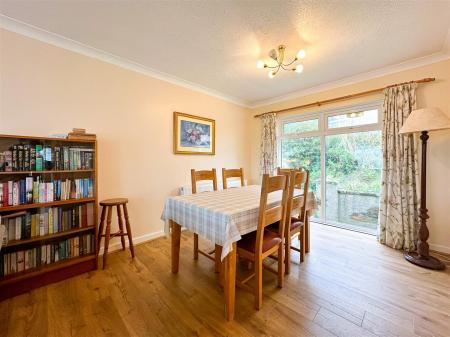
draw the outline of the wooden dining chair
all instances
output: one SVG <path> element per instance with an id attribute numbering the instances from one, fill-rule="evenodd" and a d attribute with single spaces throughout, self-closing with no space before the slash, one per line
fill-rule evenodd
<path id="1" fill-rule="evenodd" d="M 282 175 L 282 174 L 291 176 L 290 175 L 291 171 L 294 170 L 303 171 L 304 169 L 303 167 L 293 168 L 285 168 L 277 167 L 277 175 Z"/>
<path id="2" fill-rule="evenodd" d="M 264 174 L 262 180 L 258 224 L 256 232 L 252 232 L 243 236 L 237 243 L 237 254 L 241 257 L 252 262 L 255 271 L 237 284 L 244 289 L 254 293 L 255 297 L 255 307 L 258 311 L 262 305 L 262 278 L 263 260 L 273 254 L 277 252 L 278 262 L 278 271 L 268 267 L 264 267 L 278 276 L 278 286 L 282 288 L 284 281 L 284 257 L 283 241 L 285 217 L 286 212 L 288 189 L 288 178 L 284 175 L 270 177 L 268 174 Z M 282 198 L 281 202 L 275 206 L 268 207 L 268 194 L 278 191 L 282 191 Z M 279 232 L 267 231 L 266 227 L 278 221 L 279 225 Z M 254 288 L 250 287 L 247 282 L 255 277 L 255 284 Z"/>
<path id="3" fill-rule="evenodd" d="M 214 168 L 211 170 L 200 170 L 196 171 L 195 169 L 191 169 L 191 177 L 192 193 L 195 194 L 197 193 L 197 183 L 200 181 L 212 181 L 214 191 L 218 191 L 217 184 L 217 178 L 216 169 Z M 221 247 L 216 245 L 215 250 L 210 252 L 206 252 L 199 249 L 199 241 L 198 234 L 194 233 L 194 259 L 198 260 L 199 253 L 210 259 L 215 261 L 216 267 L 216 271 L 219 272 L 220 268 L 220 253 Z M 214 252 L 216 256 L 214 257 L 211 256 Z"/>
<path id="4" fill-rule="evenodd" d="M 302 169 L 291 169 L 288 171 L 280 171 L 280 174 L 289 175 L 289 185 L 288 198 L 286 210 L 286 219 L 284 227 L 285 237 L 285 270 L 286 274 L 290 274 L 290 264 L 291 260 L 290 255 L 290 249 L 294 250 L 300 253 L 300 263 L 304 261 L 305 251 L 305 224 L 307 215 L 306 210 L 306 203 L 309 190 L 309 171 Z M 268 227 L 267 229 L 276 233 L 279 231 L 280 223 L 276 223 Z M 300 249 L 296 247 L 292 246 L 292 239 L 296 236 L 298 236 L 300 245 Z M 301 194 L 295 194 L 295 190 L 304 192 Z M 298 210 L 298 213 L 293 215 L 293 210 Z"/>
<path id="5" fill-rule="evenodd" d="M 243 168 L 237 169 L 228 169 L 222 168 L 222 175 L 223 185 L 223 189 L 227 189 L 228 188 L 228 184 L 227 182 L 228 178 L 240 178 L 241 186 L 244 186 L 244 175 Z"/>

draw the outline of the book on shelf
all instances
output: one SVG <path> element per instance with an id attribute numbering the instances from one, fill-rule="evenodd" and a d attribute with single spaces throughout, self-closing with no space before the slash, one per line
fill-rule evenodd
<path id="1" fill-rule="evenodd" d="M 36 145 L 19 143 L 10 147 L 11 148 L 0 153 L 0 172 L 32 171 L 67 170 L 88 170 L 94 168 L 94 148 L 86 146 L 53 146 L 38 144 Z"/>
<path id="2" fill-rule="evenodd" d="M 6 151 L 0 152 L 0 171 L 11 172 L 13 167 L 12 164 L 13 160 L 12 155 L 12 151 L 8 150 Z"/>
<path id="3" fill-rule="evenodd" d="M 0 182 L 0 208 L 5 207 L 36 203 L 44 203 L 63 200 L 89 198 L 94 197 L 94 183 L 92 178 L 66 179 L 44 179 L 38 175 L 34 177 L 27 177 L 23 179 L 12 180 Z"/>
<path id="4" fill-rule="evenodd" d="M 54 234 L 75 229 L 92 227 L 95 225 L 94 212 L 94 203 L 86 203 L 79 205 L 67 205 L 56 207 L 46 207 L 31 211 L 25 211 L 13 213 L 2 217 L 0 222 L 6 229 L 6 243 L 10 241 L 23 240 Z"/>
<path id="5" fill-rule="evenodd" d="M 0 214 L 0 250 L 1 252 L 1 247 L 7 244 L 7 237 L 6 233 L 7 233 L 5 224 L 4 226 L 2 222 L 2 217 Z"/>
<path id="6" fill-rule="evenodd" d="M 33 269 L 67 259 L 93 254 L 95 249 L 95 234 L 89 233 L 50 243 L 24 250 L 17 251 L 0 255 L 0 276 L 5 276 Z"/>

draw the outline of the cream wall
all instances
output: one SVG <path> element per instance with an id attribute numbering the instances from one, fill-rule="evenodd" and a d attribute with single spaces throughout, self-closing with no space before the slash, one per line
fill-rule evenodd
<path id="1" fill-rule="evenodd" d="M 144 240 L 160 234 L 163 227 L 160 217 L 165 197 L 175 194 L 179 186 L 189 183 L 189 168 L 199 168 L 244 167 L 252 183 L 259 183 L 259 120 L 253 118 L 253 114 L 284 108 L 385 86 L 394 83 L 427 77 L 436 77 L 436 82 L 421 85 L 418 90 L 418 107 L 437 106 L 450 114 L 450 60 L 342 87 L 255 109 L 246 109 L 213 97 L 159 80 L 110 64 L 4 30 L 0 30 L 0 133 L 43 135 L 68 132 L 72 127 L 84 127 L 98 135 L 100 168 L 99 175 L 99 199 L 123 195 L 130 199 L 130 211 L 135 239 Z M 450 131 L 439 131 L 431 134 L 428 156 L 428 209 L 431 217 L 429 221 L 432 249 L 450 252 Z M 174 110 L 214 118 L 217 123 L 217 144 L 215 156 L 192 156 L 172 154 L 172 116 Z M 325 109 L 368 101 L 382 97 L 377 95 L 322 107 Z M 303 113 L 321 110 L 317 107 L 292 113 Z"/>
<path id="2" fill-rule="evenodd" d="M 276 104 L 264 106 L 251 111 L 252 115 L 263 112 L 272 111 L 332 98 L 386 86 L 396 83 L 430 77 L 436 77 L 436 82 L 420 85 L 417 94 L 417 103 L 418 107 L 438 106 L 450 116 L 450 60 L 448 60 L 366 81 L 325 91 Z M 430 217 L 429 221 L 430 237 L 429 243 L 433 249 L 450 253 L 450 130 L 431 132 L 429 142 L 427 176 L 427 203 Z M 252 156 L 251 169 L 253 182 L 259 181 L 259 149 L 260 123 L 258 119 L 252 118 L 250 124 L 250 131 L 252 143 Z M 291 112 L 282 116 L 299 114 L 355 104 L 361 102 L 366 102 L 376 99 L 382 99 L 383 95 L 373 95 L 373 96 L 356 99 L 328 105 Z"/>
<path id="3" fill-rule="evenodd" d="M 0 30 L 0 133 L 45 136 L 55 133 L 65 133 L 76 127 L 81 127 L 97 134 L 99 147 L 99 198 L 128 197 L 130 201 L 129 208 L 134 237 L 143 240 L 163 231 L 163 223 L 160 218 L 165 198 L 177 192 L 178 187 L 190 182 L 190 168 L 205 169 L 227 167 L 243 167 L 248 173 L 250 166 L 250 146 L 247 140 L 249 113 L 243 108 L 210 96 L 159 80 L 29 38 L 4 30 Z M 174 155 L 172 149 L 173 111 L 178 111 L 216 119 L 216 155 Z"/>

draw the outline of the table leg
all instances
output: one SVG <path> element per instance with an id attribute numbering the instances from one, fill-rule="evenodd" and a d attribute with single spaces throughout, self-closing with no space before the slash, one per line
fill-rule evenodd
<path id="1" fill-rule="evenodd" d="M 215 244 L 215 271 L 216 273 L 220 273 L 221 269 L 221 262 L 222 246 Z"/>
<path id="2" fill-rule="evenodd" d="M 170 219 L 170 224 L 172 232 L 171 235 L 171 257 L 172 269 L 172 273 L 178 273 L 179 267 L 180 246 L 181 226 L 175 222 L 171 220 Z"/>
<path id="3" fill-rule="evenodd" d="M 230 321 L 234 319 L 235 303 L 235 296 L 236 274 L 236 243 L 233 243 L 232 250 L 225 258 L 223 262 L 224 266 L 224 284 L 225 306 L 225 315 L 227 320 Z"/>
<path id="4" fill-rule="evenodd" d="M 309 253 L 310 249 L 310 213 L 308 210 L 306 213 L 305 226 L 304 231 L 305 229 L 305 252 L 308 253 Z"/>

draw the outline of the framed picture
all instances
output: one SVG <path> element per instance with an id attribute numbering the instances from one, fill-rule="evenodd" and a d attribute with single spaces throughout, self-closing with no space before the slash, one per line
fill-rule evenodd
<path id="1" fill-rule="evenodd" d="M 215 155 L 215 120 L 210 119 L 178 112 L 174 112 L 174 154 L 192 154 Z"/>

